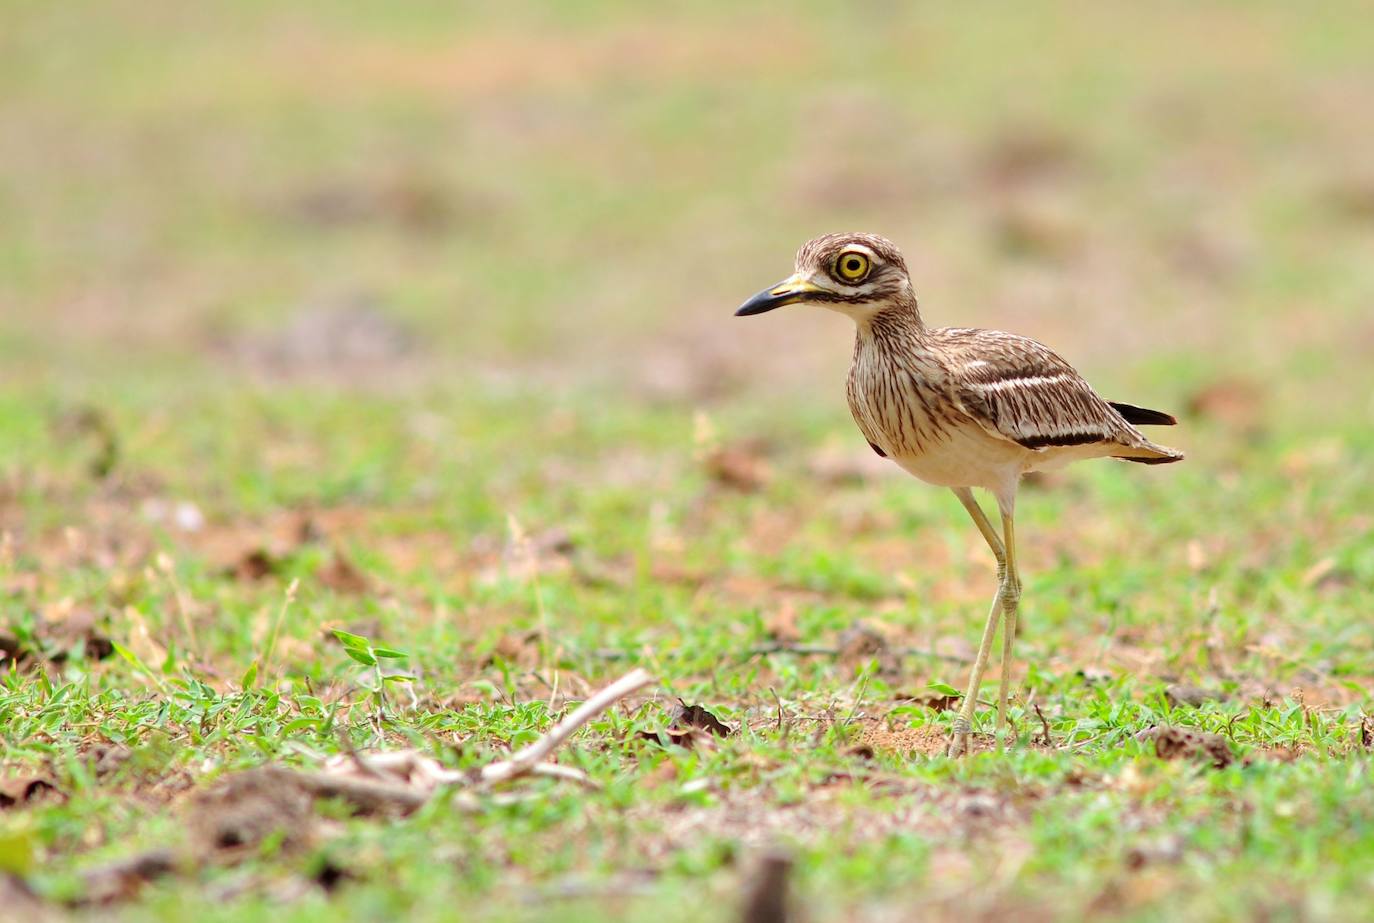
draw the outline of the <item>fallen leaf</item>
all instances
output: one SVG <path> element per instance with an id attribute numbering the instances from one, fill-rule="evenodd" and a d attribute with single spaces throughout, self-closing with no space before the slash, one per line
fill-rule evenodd
<path id="1" fill-rule="evenodd" d="M 721 737 L 728 737 L 733 733 L 732 729 L 723 723 L 711 713 L 699 705 L 689 705 L 683 700 L 679 699 L 679 705 L 673 712 L 669 725 L 670 730 L 680 730 L 692 728 L 699 728 Z"/>
<path id="2" fill-rule="evenodd" d="M 957 692 L 949 693 L 941 691 L 933 691 L 922 693 L 899 693 L 894 696 L 895 700 L 907 702 L 938 712 L 953 710 L 958 704 L 962 698 L 962 694 Z"/>

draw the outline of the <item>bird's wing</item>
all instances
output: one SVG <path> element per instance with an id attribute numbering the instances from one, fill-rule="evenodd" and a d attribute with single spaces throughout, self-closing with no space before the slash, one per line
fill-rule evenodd
<path id="1" fill-rule="evenodd" d="M 1089 386 L 1077 371 L 1053 351 L 1037 341 L 997 331 L 960 328 L 945 328 L 933 332 L 942 338 L 942 352 L 947 358 L 950 387 L 960 407 L 990 433 L 1030 449 L 1100 443 L 1136 446 L 1147 441 Z"/>

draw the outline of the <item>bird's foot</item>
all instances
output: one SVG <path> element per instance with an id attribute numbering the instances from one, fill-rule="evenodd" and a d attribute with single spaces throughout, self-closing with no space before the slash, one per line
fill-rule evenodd
<path id="1" fill-rule="evenodd" d="M 969 738 L 971 730 L 970 722 L 965 717 L 961 716 L 954 720 L 952 737 L 948 750 L 948 756 L 952 758 L 958 758 L 969 752 Z"/>

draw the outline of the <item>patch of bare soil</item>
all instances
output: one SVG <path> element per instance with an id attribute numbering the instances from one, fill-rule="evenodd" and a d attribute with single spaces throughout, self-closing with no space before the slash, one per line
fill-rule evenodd
<path id="1" fill-rule="evenodd" d="M 858 754 L 875 754 L 880 752 L 931 757 L 944 755 L 949 747 L 949 733 L 940 726 L 928 725 L 912 728 L 891 728 L 881 719 L 864 719 L 859 722 L 859 733 L 851 747 L 851 752 Z M 970 741 L 970 749 L 974 751 L 991 749 L 991 742 L 980 739 L 984 735 L 977 735 L 976 739 Z"/>
<path id="2" fill-rule="evenodd" d="M 203 856 L 235 856 L 252 853 L 270 836 L 277 840 L 283 849 L 293 850 L 305 847 L 313 837 L 312 798 L 302 786 L 295 784 L 291 775 L 271 768 L 233 774 L 214 787 L 195 796 L 188 805 L 187 824 L 193 848 Z"/>

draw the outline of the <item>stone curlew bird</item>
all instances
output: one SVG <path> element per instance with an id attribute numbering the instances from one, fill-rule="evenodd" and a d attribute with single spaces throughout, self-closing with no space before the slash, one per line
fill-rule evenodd
<path id="1" fill-rule="evenodd" d="M 998 585 L 949 748 L 954 757 L 966 752 L 977 697 L 1000 617 L 1003 627 L 1002 664 L 996 731 L 1000 747 L 1010 686 L 1011 651 L 1021 590 L 1014 533 L 1014 507 L 1021 475 L 1087 458 L 1112 457 L 1149 465 L 1182 461 L 1183 453 L 1148 440 L 1135 425 L 1173 425 L 1177 421 L 1166 413 L 1103 400 L 1067 362 L 1040 342 L 1000 331 L 925 325 L 901 253 L 889 240 L 870 234 L 831 234 L 809 241 L 797 252 L 794 275 L 748 299 L 736 312 L 736 316 L 756 315 L 795 303 L 817 304 L 850 316 L 858 329 L 846 387 L 851 414 L 873 450 L 924 481 L 951 488 L 990 547 L 997 561 Z M 1002 521 L 1000 535 L 973 495 L 974 486 L 988 490 L 995 497 Z"/>

